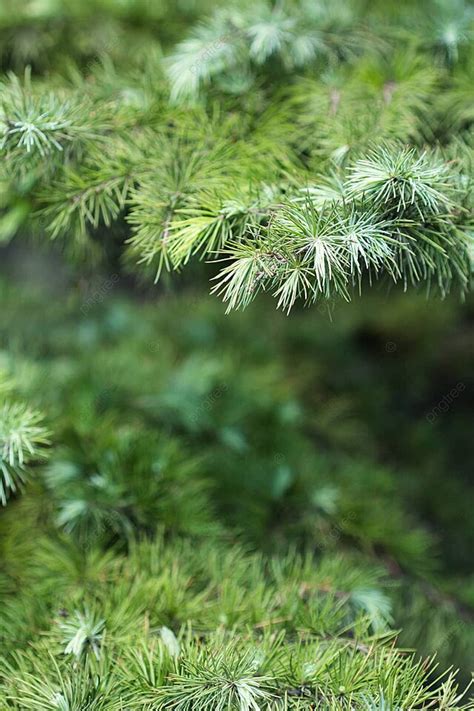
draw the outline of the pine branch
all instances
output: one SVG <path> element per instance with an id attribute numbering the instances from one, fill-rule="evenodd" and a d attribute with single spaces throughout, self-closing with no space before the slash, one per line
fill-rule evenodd
<path id="1" fill-rule="evenodd" d="M 2 111 L 0 121 L 1 140 L 0 148 L 17 161 L 17 169 L 22 168 L 22 162 L 29 167 L 38 162 L 46 163 L 46 159 L 58 158 L 58 154 L 68 154 L 68 148 L 80 146 L 87 142 L 97 139 L 99 130 L 104 130 L 99 117 L 92 118 L 92 107 L 88 106 L 85 96 L 79 101 L 58 95 L 48 91 L 37 92 L 32 82 L 30 72 L 26 71 L 23 85 L 15 75 L 10 75 L 8 82 L 4 82 L 2 88 Z"/>
<path id="2" fill-rule="evenodd" d="M 28 467 L 37 460 L 45 456 L 43 448 L 49 444 L 48 432 L 41 424 L 43 418 L 40 414 L 21 403 L 5 400 L 0 411 L 0 502 L 5 506 L 9 497 L 23 488 L 28 476 Z"/>
<path id="3" fill-rule="evenodd" d="M 429 148 L 445 124 L 440 90 L 456 85 L 442 66 L 435 66 L 418 41 L 408 42 L 400 26 L 399 47 L 390 33 L 387 45 L 379 42 L 384 26 L 375 10 L 371 17 L 370 52 L 361 55 L 361 17 L 352 3 L 297 4 L 292 8 L 262 2 L 250 8 L 220 9 L 179 46 L 168 63 L 173 101 L 192 94 L 196 105 L 177 107 L 163 99 L 167 87 L 161 75 L 151 85 L 149 74 L 161 65 L 159 59 L 147 64 L 145 76 L 137 80 L 137 69 L 93 68 L 91 79 L 75 75 L 72 85 L 58 81 L 54 93 L 27 75 L 23 84 L 13 77 L 5 85 L 3 140 L 6 172 L 14 176 L 4 197 L 6 239 L 32 214 L 29 229 L 47 231 L 51 237 L 83 252 L 90 240 L 89 231 L 106 241 L 106 229 L 119 222 L 121 234 L 128 228 L 126 256 L 159 278 L 163 271 L 179 270 L 196 258 L 212 261 L 230 260 L 212 288 L 233 308 L 248 305 L 259 291 L 270 291 L 287 312 L 298 300 L 309 304 L 339 296 L 349 299 L 352 289 L 382 278 L 408 286 L 424 283 L 444 295 L 456 285 L 463 294 L 471 279 L 469 177 L 472 170 L 467 157 L 448 163 L 451 146 L 443 150 Z M 224 88 L 229 73 L 251 73 L 257 85 L 249 98 Z M 457 123 L 464 130 L 469 118 L 460 98 Z M 443 23 L 448 9 L 442 2 L 432 20 Z M 453 13 L 470 26 L 465 7 L 458 6 Z M 296 78 L 295 70 L 310 67 L 313 77 Z M 332 68 L 314 78 L 314 68 L 329 62 Z M 345 52 L 339 40 L 349 32 L 352 46 Z M 291 78 L 290 86 L 282 90 L 278 73 Z M 415 39 L 418 15 L 413 11 Z M 464 65 L 455 70 L 463 77 Z"/>

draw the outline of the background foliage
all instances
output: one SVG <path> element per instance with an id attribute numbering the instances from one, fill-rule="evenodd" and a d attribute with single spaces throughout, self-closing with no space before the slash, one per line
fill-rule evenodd
<path id="1" fill-rule="evenodd" d="M 472 552 L 474 543 L 471 434 L 473 307 L 469 292 L 472 246 L 472 6 L 462 2 L 352 2 L 223 3 L 128 0 L 24 0 L 0 5 L 1 101 L 0 544 L 0 708 L 72 711 L 151 709 L 205 710 L 474 708 L 469 689 L 474 651 Z M 209 279 L 230 307 L 252 306 L 229 315 L 206 287 Z"/>

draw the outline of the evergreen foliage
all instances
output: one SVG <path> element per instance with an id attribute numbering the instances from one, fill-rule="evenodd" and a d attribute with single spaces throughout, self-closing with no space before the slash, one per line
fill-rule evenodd
<path id="1" fill-rule="evenodd" d="M 48 442 L 48 434 L 42 423 L 43 418 L 40 413 L 32 409 L 25 403 L 12 397 L 13 384 L 6 373 L 0 372 L 0 503 L 5 506 L 10 495 L 22 489 L 28 475 L 30 467 L 34 462 L 44 457 L 44 449 Z"/>
<path id="2" fill-rule="evenodd" d="M 104 556 L 91 549 L 76 562 L 62 544 L 37 553 L 37 564 L 46 563 L 55 570 L 55 586 L 48 585 L 40 569 L 30 582 L 30 595 L 39 590 L 51 613 L 37 610 L 34 618 L 48 623 L 42 638 L 12 654 L 1 673 L 6 708 L 37 709 L 121 709 L 167 708 L 186 709 L 311 709 L 316 703 L 332 709 L 375 708 L 383 702 L 389 708 L 413 708 L 420 705 L 442 708 L 471 708 L 464 702 L 451 673 L 439 678 L 434 665 L 422 663 L 393 647 L 393 634 L 372 629 L 371 618 L 384 599 L 369 586 L 377 582 L 375 575 L 358 567 L 356 574 L 350 572 L 349 560 L 313 561 L 292 556 L 267 563 L 236 548 L 163 543 L 159 539 L 134 545 L 126 559 L 119 555 Z M 19 603 L 6 606 L 9 634 L 22 635 L 10 613 L 18 612 Z M 105 617 L 99 621 L 92 611 L 74 612 L 74 605 L 85 598 Z M 342 591 L 331 588 L 332 578 L 345 585 Z M 32 604 L 29 595 L 20 601 L 26 606 Z M 175 635 L 163 620 L 177 631 Z M 56 607 L 63 600 L 67 606 Z"/>
<path id="3" fill-rule="evenodd" d="M 196 256 L 224 266 L 213 266 L 213 291 L 220 294 L 230 309 L 245 306 L 261 291 L 271 291 L 280 307 L 288 312 L 297 300 L 312 303 L 339 295 L 349 298 L 354 286 L 381 278 L 407 286 L 425 284 L 445 295 L 454 285 L 462 294 L 470 284 L 472 232 L 472 115 L 466 82 L 472 69 L 472 11 L 465 3 L 424 2 L 405 8 L 396 20 L 377 2 L 370 11 L 361 2 L 260 3 L 217 9 L 162 58 L 149 37 L 135 62 L 109 52 L 103 61 L 90 62 L 51 77 L 5 76 L 2 87 L 2 131 L 4 199 L 3 238 L 7 239 L 28 220 L 30 232 L 46 231 L 52 239 L 62 239 L 73 254 L 97 253 L 98 242 L 108 244 L 102 228 L 118 222 L 120 239 L 126 243 L 125 256 L 158 278 L 164 270 L 178 271 Z"/>
<path id="4" fill-rule="evenodd" d="M 0 522 L 2 613 L 0 627 L 4 660 L 1 685 L 7 708 L 59 708 L 162 708 L 262 708 L 355 708 L 470 707 L 469 692 L 461 701 L 454 675 L 436 679 L 455 659 L 467 684 L 474 639 L 467 577 L 458 583 L 440 566 L 436 540 L 412 511 L 410 478 L 380 464 L 377 446 L 347 400 L 347 389 L 334 390 L 334 368 L 344 329 L 348 329 L 346 353 L 359 320 L 338 314 L 339 334 L 333 344 L 321 338 L 328 318 L 319 314 L 320 329 L 299 316 L 274 322 L 271 332 L 257 334 L 266 306 L 229 321 L 218 305 L 185 298 L 165 300 L 163 309 L 109 298 L 85 313 L 80 311 L 85 295 L 70 293 L 67 304 L 3 287 L 2 300 L 8 315 L 1 336 L 17 374 L 29 372 L 21 395 L 37 399 L 49 414 L 55 442 L 48 461 L 21 497 L 6 507 Z M 447 323 L 443 314 L 419 333 L 420 310 L 412 318 L 420 342 Z M 428 665 L 407 649 L 415 646 L 440 659 Z M 376 301 L 364 319 L 390 319 Z M 359 373 L 367 355 L 352 348 L 351 364 Z M 315 348 L 322 355 L 318 379 L 311 384 Z M 289 347 L 287 361 L 268 358 L 268 337 L 275 354 Z M 256 335 L 249 349 L 238 345 L 247 333 Z M 299 377 L 291 376 L 295 348 L 299 358 Z M 339 375 L 346 383 L 352 376 L 340 360 Z M 397 329 L 404 335 L 410 320 L 405 315 Z M 323 407 L 305 399 L 314 391 Z"/>
<path id="5" fill-rule="evenodd" d="M 460 312 L 459 295 L 469 298 L 473 255 L 473 6 L 465 0 L 276 0 L 228 3 L 199 0 L 5 0 L 0 7 L 0 240 L 2 273 L 21 255 L 40 291 L 27 287 L 14 269 L 0 289 L 0 711 L 121 711 L 166 709 L 196 711 L 473 709 L 471 661 L 474 655 L 473 522 L 468 463 L 452 464 L 474 446 L 468 426 L 470 345 L 464 326 L 472 319 L 472 305 Z M 195 272 L 231 311 L 254 305 L 243 314 L 224 315 L 222 305 L 189 288 Z M 372 293 L 361 304 L 341 305 L 377 282 L 393 287 L 390 305 Z M 296 304 L 323 305 L 308 315 L 295 310 L 290 320 L 268 308 L 268 295 L 286 315 Z M 461 394 L 458 411 L 439 418 L 448 392 Z M 407 289 L 447 297 L 426 305 Z M 172 297 L 179 273 L 187 289 L 182 299 Z M 49 269 L 46 288 L 41 278 L 43 257 Z"/>

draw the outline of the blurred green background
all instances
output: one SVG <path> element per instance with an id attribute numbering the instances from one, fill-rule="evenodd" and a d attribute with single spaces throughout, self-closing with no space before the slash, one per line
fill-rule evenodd
<path id="1" fill-rule="evenodd" d="M 297 311 L 285 317 L 263 298 L 243 313 L 224 314 L 224 307 L 198 286 L 143 287 L 119 272 L 97 273 L 88 280 L 52 251 L 16 247 L 2 253 L 2 317 L 0 335 L 2 366 L 15 375 L 20 393 L 46 411 L 56 444 L 45 476 L 29 486 L 25 498 L 39 507 L 38 527 L 48 531 L 51 519 L 76 538 L 117 544 L 131 529 L 153 530 L 158 522 L 171 531 L 199 536 L 230 529 L 252 546 L 269 552 L 282 551 L 293 545 L 318 551 L 359 550 L 388 574 L 402 642 L 424 653 L 438 653 L 442 662 L 459 664 L 467 675 L 473 650 L 474 579 L 472 574 L 473 516 L 472 364 L 474 303 L 425 299 L 418 295 L 374 290 L 351 303 Z M 147 475 L 158 450 L 166 478 L 157 482 Z"/>

